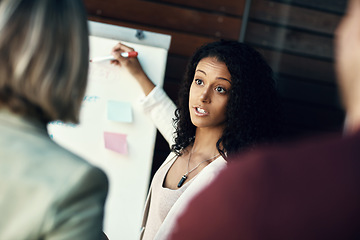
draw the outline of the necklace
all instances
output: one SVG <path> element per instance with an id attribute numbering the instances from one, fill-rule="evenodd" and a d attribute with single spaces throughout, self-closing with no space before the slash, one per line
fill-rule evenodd
<path id="1" fill-rule="evenodd" d="M 177 186 L 179 188 L 183 185 L 185 181 L 188 177 L 188 175 L 196 169 L 203 163 L 211 160 L 214 159 L 220 155 L 220 154 L 215 155 L 212 157 L 208 159 L 202 161 L 193 168 L 194 169 L 189 170 L 189 165 L 192 153 L 192 150 L 189 154 L 187 169 L 187 171 L 182 177 L 179 182 Z"/>

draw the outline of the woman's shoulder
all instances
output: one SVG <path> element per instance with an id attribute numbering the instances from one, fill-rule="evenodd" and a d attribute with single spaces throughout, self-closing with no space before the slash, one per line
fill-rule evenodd
<path id="1" fill-rule="evenodd" d="M 8 169 L 22 179 L 26 177 L 37 179 L 46 179 L 50 182 L 55 184 L 57 182 L 60 184 L 73 173 L 81 174 L 82 172 L 91 171 L 95 167 L 85 160 L 54 142 L 47 134 L 46 129 L 28 128 L 22 128 L 18 127 L 13 127 L 4 128 L 0 137 L 1 149 L 1 166 Z"/>

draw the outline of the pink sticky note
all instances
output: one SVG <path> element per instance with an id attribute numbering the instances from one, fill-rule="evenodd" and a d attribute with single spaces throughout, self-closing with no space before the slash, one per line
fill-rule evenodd
<path id="1" fill-rule="evenodd" d="M 114 133 L 108 132 L 104 132 L 105 148 L 122 154 L 127 154 L 127 136 L 126 134 Z"/>

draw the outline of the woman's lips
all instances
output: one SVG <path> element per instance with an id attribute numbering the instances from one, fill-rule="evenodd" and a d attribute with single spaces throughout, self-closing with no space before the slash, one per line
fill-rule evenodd
<path id="1" fill-rule="evenodd" d="M 195 115 L 200 116 L 206 116 L 210 114 L 204 109 L 200 107 L 194 107 L 194 109 Z"/>

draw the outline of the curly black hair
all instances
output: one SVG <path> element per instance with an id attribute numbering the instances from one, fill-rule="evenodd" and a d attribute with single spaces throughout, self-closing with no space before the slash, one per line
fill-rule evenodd
<path id="1" fill-rule="evenodd" d="M 171 149 L 178 155 L 182 155 L 183 150 L 188 146 L 193 143 L 195 134 L 196 127 L 191 123 L 189 108 L 189 95 L 190 87 L 193 81 L 196 68 L 201 59 L 208 57 L 214 57 L 219 61 L 225 63 L 231 76 L 231 87 L 226 112 L 226 119 L 224 132 L 217 142 L 216 146 L 220 154 L 225 158 L 229 155 L 250 147 L 256 144 L 271 142 L 279 135 L 281 122 L 281 107 L 272 69 L 258 52 L 252 47 L 246 44 L 235 41 L 221 40 L 201 46 L 194 54 L 188 64 L 182 85 L 179 92 L 178 107 L 175 113 L 174 124 L 176 131 L 175 143 Z"/>

